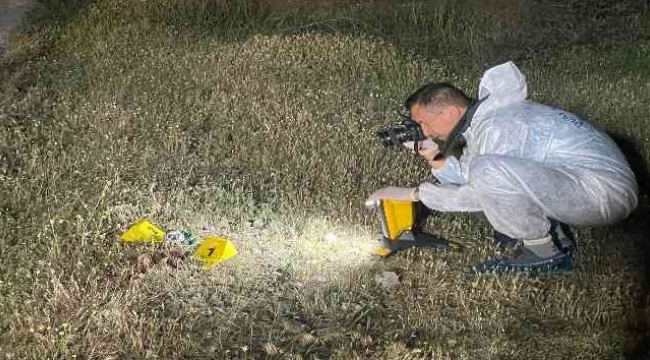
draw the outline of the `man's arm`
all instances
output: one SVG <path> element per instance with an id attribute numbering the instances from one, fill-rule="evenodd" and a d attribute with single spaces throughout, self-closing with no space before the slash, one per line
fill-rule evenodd
<path id="1" fill-rule="evenodd" d="M 472 188 L 468 186 L 459 186 L 451 184 L 441 184 L 435 185 L 426 181 L 420 185 L 418 189 L 418 197 L 421 202 L 431 209 L 444 212 L 475 212 L 482 211 L 481 205 L 475 200 L 477 199 Z"/>
<path id="2" fill-rule="evenodd" d="M 427 163 L 432 169 L 432 173 L 437 180 L 441 183 L 456 184 L 460 185 L 466 183 L 462 175 L 460 162 L 455 157 L 451 156 L 447 158 L 440 153 L 438 145 L 430 139 L 427 139 L 419 142 L 419 147 L 418 151 L 419 155 L 423 157 Z M 405 142 L 403 145 L 412 151 L 414 151 L 414 142 Z"/>
<path id="3" fill-rule="evenodd" d="M 442 154 L 437 154 L 433 159 L 429 160 L 427 160 L 428 165 L 432 168 L 433 172 L 443 167 L 446 159 Z"/>
<path id="4" fill-rule="evenodd" d="M 427 161 L 432 170 L 431 169 L 432 174 L 440 183 L 445 184 L 463 185 L 467 183 L 467 178 L 463 176 L 463 166 L 462 161 L 469 161 L 469 156 L 464 156 L 459 160 L 453 156 L 444 157 L 430 161 Z"/>

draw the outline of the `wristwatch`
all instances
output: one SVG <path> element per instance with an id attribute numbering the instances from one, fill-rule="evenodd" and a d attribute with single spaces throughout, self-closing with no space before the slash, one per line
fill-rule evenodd
<path id="1" fill-rule="evenodd" d="M 417 187 L 414 187 L 412 192 L 411 193 L 411 200 L 414 202 L 418 202 L 419 200 L 419 186 L 415 186 Z"/>

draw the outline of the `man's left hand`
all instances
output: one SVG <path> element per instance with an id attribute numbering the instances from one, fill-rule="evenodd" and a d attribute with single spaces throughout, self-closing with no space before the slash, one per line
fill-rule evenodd
<path id="1" fill-rule="evenodd" d="M 379 190 L 372 194 L 365 202 L 365 206 L 369 208 L 374 208 L 377 204 L 378 200 L 385 200 L 385 199 L 401 201 L 410 201 L 415 202 L 419 201 L 418 196 L 418 188 L 385 187 Z"/>
<path id="2" fill-rule="evenodd" d="M 439 145 L 429 138 L 426 139 L 418 142 L 418 154 L 428 161 L 433 161 L 439 153 Z M 415 153 L 415 142 L 411 141 L 408 141 L 401 144 L 406 148 Z"/>

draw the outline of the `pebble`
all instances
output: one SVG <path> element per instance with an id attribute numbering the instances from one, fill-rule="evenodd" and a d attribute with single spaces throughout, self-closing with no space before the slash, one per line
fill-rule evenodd
<path id="1" fill-rule="evenodd" d="M 389 289 L 394 287 L 400 284 L 399 276 L 395 272 L 387 271 L 383 271 L 376 274 L 375 277 L 375 282 L 380 286 L 385 289 Z"/>
<path id="2" fill-rule="evenodd" d="M 253 227 L 256 229 L 263 229 L 265 224 L 263 220 L 258 218 L 253 221 L 252 226 Z"/>
<path id="3" fill-rule="evenodd" d="M 329 281 L 328 277 L 324 275 L 320 274 L 319 274 L 311 276 L 311 280 L 312 282 L 321 283 L 325 283 Z"/>

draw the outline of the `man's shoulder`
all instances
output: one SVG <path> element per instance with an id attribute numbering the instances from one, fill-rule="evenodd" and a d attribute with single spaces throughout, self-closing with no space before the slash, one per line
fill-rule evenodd
<path id="1" fill-rule="evenodd" d="M 551 116 L 555 116 L 562 112 L 569 113 L 565 111 L 553 106 L 527 100 L 514 103 L 495 109 L 486 112 L 484 117 L 488 118 L 493 125 L 497 125 L 502 123 L 507 124 L 511 124 L 520 121 L 527 122 L 534 122 L 535 119 L 544 118 Z"/>
<path id="2" fill-rule="evenodd" d="M 538 112 L 544 113 L 547 112 L 552 112 L 559 109 L 554 106 L 533 101 L 529 100 L 524 101 L 518 102 L 507 105 L 498 109 L 504 112 L 517 112 L 521 111 L 522 115 Z"/>
<path id="3" fill-rule="evenodd" d="M 548 121 L 549 119 L 557 116 L 563 110 L 547 105 L 527 100 L 510 104 L 502 107 L 489 109 L 479 114 L 472 122 L 471 126 L 474 132 L 479 133 L 505 133 L 512 131 L 523 131 L 522 128 L 531 129 L 547 129 L 543 131 L 549 131 L 556 121 Z"/>

